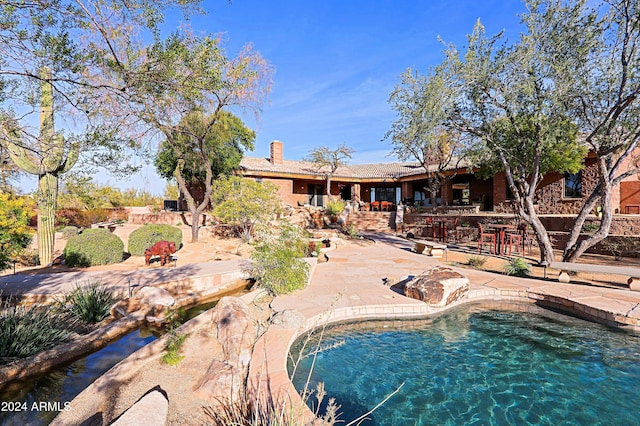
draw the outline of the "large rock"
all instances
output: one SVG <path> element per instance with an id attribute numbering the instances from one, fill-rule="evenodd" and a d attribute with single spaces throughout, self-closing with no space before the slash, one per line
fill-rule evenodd
<path id="1" fill-rule="evenodd" d="M 466 296 L 469 290 L 469 282 L 467 278 L 461 274 L 446 267 L 436 267 L 423 273 L 405 284 L 404 291 L 405 296 L 424 301 L 429 305 L 441 307 L 462 299 Z"/>
<path id="2" fill-rule="evenodd" d="M 175 300 L 170 292 L 162 288 L 149 286 L 145 286 L 135 293 L 135 297 L 140 300 L 141 304 L 150 305 L 174 306 Z"/>
<path id="3" fill-rule="evenodd" d="M 139 400 L 122 415 L 112 423 L 112 426 L 152 426 L 165 425 L 168 413 L 168 400 L 166 392 L 158 386 L 151 390 Z"/>
<path id="4" fill-rule="evenodd" d="M 228 296 L 230 297 L 223 297 L 218 303 L 216 307 L 217 332 L 218 340 L 222 346 L 225 359 L 229 364 L 242 370 L 248 366 L 251 357 L 252 349 L 256 339 L 256 334 L 255 325 L 250 316 L 248 305 L 241 298 Z"/>
<path id="5" fill-rule="evenodd" d="M 216 319 L 218 340 L 222 347 L 224 357 L 224 361 L 213 360 L 207 371 L 194 388 L 194 395 L 215 405 L 228 401 L 236 401 L 247 374 L 248 368 L 256 338 L 256 327 L 250 316 L 248 305 L 241 298 L 229 296 L 221 298 L 217 305 L 214 318 Z"/>
<path id="6" fill-rule="evenodd" d="M 241 387 L 244 379 L 242 374 L 233 366 L 223 361 L 214 360 L 210 365 L 207 371 L 194 388 L 193 394 L 198 398 L 206 401 L 215 406 L 228 404 L 239 400 Z"/>

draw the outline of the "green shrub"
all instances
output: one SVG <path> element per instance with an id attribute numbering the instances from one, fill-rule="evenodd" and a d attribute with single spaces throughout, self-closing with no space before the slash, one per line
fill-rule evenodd
<path id="1" fill-rule="evenodd" d="M 524 260 L 520 258 L 513 258 L 505 265 L 504 270 L 505 274 L 512 276 L 523 277 L 528 276 L 530 272 L 530 268 L 528 264 Z"/>
<path id="2" fill-rule="evenodd" d="M 360 238 L 360 236 L 358 230 L 354 224 L 352 223 L 348 225 L 344 232 L 351 238 L 356 239 Z"/>
<path id="3" fill-rule="evenodd" d="M 259 284 L 274 295 L 290 293 L 305 286 L 308 278 L 309 265 L 303 258 L 309 242 L 303 237 L 301 228 L 286 222 L 282 221 L 275 234 L 273 228 L 266 228 L 259 232 L 259 241 L 254 252 L 251 254 L 252 264 L 249 271 Z"/>
<path id="4" fill-rule="evenodd" d="M 177 365 L 183 358 L 184 360 L 184 355 L 180 355 L 180 350 L 187 336 L 183 334 L 170 333 L 167 337 L 167 341 L 165 347 L 166 352 L 162 355 L 161 360 L 164 363 L 173 366 Z"/>
<path id="5" fill-rule="evenodd" d="M 466 257 L 468 265 L 474 268 L 481 268 L 486 263 L 488 258 L 485 256 L 474 255 L 470 255 Z"/>
<path id="6" fill-rule="evenodd" d="M 33 210 L 30 205 L 30 200 L 24 197 L 16 197 L 0 192 L 0 271 L 9 268 L 19 253 L 29 246 L 31 241 L 33 232 L 29 225 L 30 218 L 32 214 Z"/>
<path id="7" fill-rule="evenodd" d="M 124 245 L 120 238 L 105 229 L 88 229 L 69 239 L 64 249 L 65 263 L 70 266 L 87 266 L 111 264 L 121 262 L 123 258 Z"/>
<path id="8" fill-rule="evenodd" d="M 110 315 L 110 309 L 117 300 L 109 289 L 97 282 L 94 282 L 84 285 L 77 284 L 73 290 L 67 293 L 61 298 L 57 300 L 60 310 L 85 323 L 90 324 L 98 323 Z"/>
<path id="9" fill-rule="evenodd" d="M 37 249 L 24 249 L 18 253 L 15 259 L 20 265 L 25 266 L 37 266 L 40 264 L 39 259 L 39 255 Z"/>
<path id="10" fill-rule="evenodd" d="M 160 241 L 171 241 L 175 243 L 178 250 L 181 246 L 182 242 L 182 231 L 179 229 L 170 225 L 158 224 L 149 224 L 137 229 L 130 234 L 128 245 L 128 252 L 132 255 L 136 255 L 143 256 L 145 250 Z"/>
<path id="11" fill-rule="evenodd" d="M 342 213 L 346 206 L 345 202 L 341 200 L 329 200 L 326 207 L 325 211 L 328 216 L 338 216 Z"/>
<path id="12" fill-rule="evenodd" d="M 56 313 L 47 308 L 35 306 L 13 306 L 5 305 L 0 312 L 0 365 L 4 365 L 19 359 L 28 357 L 52 348 L 61 343 L 69 341 L 72 336 L 69 318 L 62 313 Z"/>
<path id="13" fill-rule="evenodd" d="M 62 234 L 63 238 L 68 239 L 69 239 L 74 236 L 79 234 L 79 230 L 77 227 L 73 226 L 67 226 L 62 229 Z"/>

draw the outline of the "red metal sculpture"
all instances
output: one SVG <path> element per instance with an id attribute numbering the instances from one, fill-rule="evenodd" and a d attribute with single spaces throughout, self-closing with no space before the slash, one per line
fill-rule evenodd
<path id="1" fill-rule="evenodd" d="M 151 247 L 146 249 L 144 253 L 145 259 L 145 264 L 148 266 L 152 257 L 155 256 L 159 256 L 161 265 L 163 266 L 171 259 L 171 255 L 176 252 L 176 246 L 174 242 L 166 241 L 159 241 Z"/>

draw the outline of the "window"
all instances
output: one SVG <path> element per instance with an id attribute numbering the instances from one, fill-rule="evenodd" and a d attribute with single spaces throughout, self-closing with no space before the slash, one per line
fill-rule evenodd
<path id="1" fill-rule="evenodd" d="M 505 184 L 506 190 L 505 199 L 508 200 L 514 200 L 515 198 L 515 197 L 512 191 L 507 178 L 505 176 Z"/>
<path id="2" fill-rule="evenodd" d="M 564 198 L 582 198 L 582 175 L 581 171 L 577 173 L 564 173 L 564 190 L 563 194 Z"/>
<path id="3" fill-rule="evenodd" d="M 397 203 L 397 193 L 400 191 L 398 187 L 398 191 L 393 187 L 386 187 L 388 188 L 382 187 L 384 188 L 372 188 L 372 201 L 388 201 L 393 203 Z"/>

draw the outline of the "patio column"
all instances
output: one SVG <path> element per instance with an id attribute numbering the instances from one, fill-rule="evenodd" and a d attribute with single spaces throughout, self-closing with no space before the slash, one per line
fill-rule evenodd
<path id="1" fill-rule="evenodd" d="M 361 201 L 361 188 L 360 184 L 354 183 L 351 187 L 351 199 L 356 201 L 359 202 Z"/>

